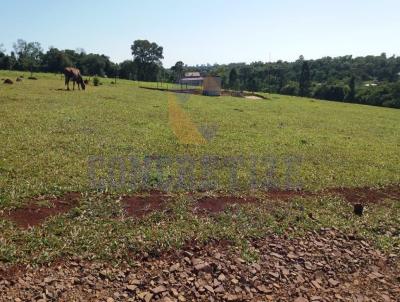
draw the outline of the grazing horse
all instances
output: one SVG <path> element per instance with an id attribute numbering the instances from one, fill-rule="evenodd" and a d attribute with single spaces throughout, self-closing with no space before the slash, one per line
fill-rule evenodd
<path id="1" fill-rule="evenodd" d="M 69 88 L 69 81 L 72 80 L 73 82 L 73 91 L 75 87 L 75 83 L 77 83 L 79 90 L 81 86 L 84 91 L 85 89 L 85 84 L 83 80 L 79 69 L 71 67 L 68 67 L 64 69 L 65 81 L 65 85 L 67 86 L 67 90 L 71 90 Z"/>

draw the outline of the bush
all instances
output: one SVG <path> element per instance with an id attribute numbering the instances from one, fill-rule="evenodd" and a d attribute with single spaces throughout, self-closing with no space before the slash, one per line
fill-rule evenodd
<path id="1" fill-rule="evenodd" d="M 337 101 L 344 101 L 349 92 L 349 88 L 346 86 L 336 85 L 338 84 L 332 85 L 323 84 L 319 86 L 318 86 L 313 94 L 314 98 L 326 100 Z"/>
<path id="2" fill-rule="evenodd" d="M 281 90 L 278 92 L 284 95 L 291 95 L 293 96 L 298 95 L 298 84 L 294 82 L 291 82 L 289 83 L 283 87 L 282 86 Z"/>
<path id="3" fill-rule="evenodd" d="M 100 79 L 98 77 L 94 77 L 93 80 L 93 84 L 94 86 L 98 86 L 101 85 Z"/>

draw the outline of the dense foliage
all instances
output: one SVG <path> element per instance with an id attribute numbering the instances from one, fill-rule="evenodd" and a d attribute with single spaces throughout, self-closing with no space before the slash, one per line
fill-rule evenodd
<path id="1" fill-rule="evenodd" d="M 350 56 L 345 56 L 333 58 L 327 57 L 315 60 L 305 60 L 302 55 L 294 62 L 279 61 L 270 63 L 256 62 L 250 64 L 236 63 L 225 65 L 209 65 L 187 66 L 179 60 L 171 69 L 164 69 L 161 62 L 163 58 L 163 48 L 155 43 L 144 40 L 136 40 L 131 47 L 133 60 L 127 60 L 119 64 L 111 62 L 108 56 L 91 53 L 87 54 L 84 50 L 62 50 L 52 47 L 45 53 L 39 43 L 18 40 L 9 55 L 0 44 L 0 69 L 13 70 L 20 70 L 52 72 L 56 73 L 60 72 L 67 66 L 74 66 L 80 69 L 83 74 L 91 76 L 102 76 L 144 81 L 164 81 L 175 82 L 182 78 L 186 71 L 198 71 L 205 75 L 216 75 L 222 78 L 223 87 L 227 89 L 267 92 L 318 98 L 327 100 L 349 102 L 380 106 L 400 108 L 400 57 L 393 56 L 387 57 L 384 53 L 379 56 L 354 57 Z"/>
<path id="2" fill-rule="evenodd" d="M 238 90 L 259 91 L 317 98 L 327 100 L 400 108 L 400 57 L 387 57 L 385 53 L 378 56 L 354 57 L 346 56 L 333 58 L 327 57 L 315 60 L 305 60 L 302 56 L 294 62 L 279 61 L 271 63 L 256 62 L 249 64 L 244 63 L 224 65 L 203 65 L 190 67 L 186 65 L 185 70 L 198 71 L 204 74 L 219 75 L 222 79 L 224 88 Z"/>

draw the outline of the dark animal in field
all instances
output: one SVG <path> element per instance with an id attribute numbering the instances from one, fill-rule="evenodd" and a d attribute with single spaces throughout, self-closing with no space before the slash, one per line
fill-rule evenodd
<path id="1" fill-rule="evenodd" d="M 84 82 L 85 85 L 87 85 L 91 82 L 87 79 L 85 79 Z"/>
<path id="2" fill-rule="evenodd" d="M 19 76 L 16 80 L 16 82 L 21 82 L 22 80 Z"/>
<path id="3" fill-rule="evenodd" d="M 32 76 L 28 77 L 29 80 L 37 80 L 37 78 Z"/>
<path id="4" fill-rule="evenodd" d="M 5 79 L 3 83 L 6 84 L 13 84 L 13 81 L 10 79 Z"/>
<path id="5" fill-rule="evenodd" d="M 73 83 L 73 91 L 75 87 L 75 83 L 77 83 L 79 90 L 81 86 L 84 91 L 86 87 L 82 77 L 79 69 L 71 67 L 68 67 L 64 69 L 65 81 L 65 85 L 67 86 L 67 90 L 71 90 L 69 88 L 69 82 L 72 81 Z"/>

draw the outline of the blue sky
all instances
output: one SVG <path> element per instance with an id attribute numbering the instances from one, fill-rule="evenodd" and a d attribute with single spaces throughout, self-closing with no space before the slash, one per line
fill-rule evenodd
<path id="1" fill-rule="evenodd" d="M 113 1 L 75 0 L 58 1 L 42 0 L 29 1 L 19 0 L 1 2 L 0 23 L 1 32 L 0 41 L 9 52 L 12 48 L 13 42 L 20 38 L 30 41 L 39 41 L 46 50 L 50 46 L 73 49 L 82 48 L 87 52 L 104 53 L 117 62 L 131 58 L 130 46 L 135 39 L 146 39 L 156 42 L 164 47 L 164 66 L 169 67 L 179 60 L 190 65 L 196 64 L 265 61 L 282 59 L 292 61 L 303 55 L 308 59 L 326 56 L 380 54 L 385 51 L 388 55 L 400 55 L 400 1 L 396 0 L 307 0 L 300 1 L 290 0 L 273 1 L 269 0 L 207 0 L 197 1 L 165 0 L 141 1 L 117 0 Z"/>

